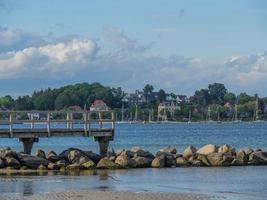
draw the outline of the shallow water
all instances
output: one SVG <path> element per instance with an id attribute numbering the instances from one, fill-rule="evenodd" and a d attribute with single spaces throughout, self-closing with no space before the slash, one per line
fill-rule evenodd
<path id="1" fill-rule="evenodd" d="M 246 200 L 250 199 L 261 200 L 267 199 L 267 166 L 250 166 L 246 167 L 200 168 L 181 168 L 159 169 L 142 169 L 107 171 L 96 171 L 84 172 L 81 174 L 73 173 L 68 175 L 60 174 L 48 174 L 14 175 L 10 176 L 6 175 L 0 175 L 0 195 L 20 196 L 41 193 L 64 191 L 69 190 L 101 190 L 132 191 L 136 192 L 143 191 L 168 192 L 192 192 L 196 193 L 207 194 L 232 200 Z M 115 141 L 110 144 L 116 149 L 121 148 L 129 148 L 136 145 L 140 146 L 150 151 L 155 152 L 167 145 L 175 146 L 180 153 L 189 144 L 199 147 L 207 143 L 220 144 L 226 143 L 238 148 L 249 146 L 255 148 L 260 148 L 267 150 L 267 123 L 218 124 L 203 124 L 199 123 L 185 124 L 118 124 L 116 127 L 116 134 Z M 59 152 L 70 147 L 75 147 L 87 150 L 97 150 L 97 145 L 93 142 L 92 138 L 41 138 L 39 143 L 35 145 L 35 148 L 41 148 L 47 150 L 52 149 Z M 9 139 L 0 139 L 0 148 L 8 146 L 20 151 L 20 146 L 17 140 Z"/>

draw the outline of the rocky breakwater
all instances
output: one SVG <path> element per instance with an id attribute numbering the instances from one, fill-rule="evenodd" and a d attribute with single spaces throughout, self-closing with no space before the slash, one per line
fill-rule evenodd
<path id="1" fill-rule="evenodd" d="M 134 147 L 129 150 L 123 149 L 116 152 L 113 150 L 108 151 L 107 156 L 103 157 L 91 151 L 83 151 L 79 149 L 73 148 L 68 149 L 59 154 L 52 151 L 46 153 L 42 150 L 37 150 L 34 156 L 16 152 L 8 148 L 0 150 L 0 168 L 2 172 L 6 170 L 39 170 L 44 171 L 49 170 L 64 171 L 81 170 L 104 169 L 116 169 L 145 168 L 186 167 L 198 167 L 205 166 L 209 167 L 224 166 L 264 165 L 267 165 L 267 152 L 265 152 L 260 149 L 255 150 L 250 148 L 245 148 L 237 151 L 229 145 L 215 146 L 217 145 L 208 144 L 198 149 L 192 146 L 188 146 L 182 153 L 177 153 L 176 148 L 168 146 L 168 147 L 162 149 L 154 155 L 150 152 L 142 149 L 139 147 Z"/>

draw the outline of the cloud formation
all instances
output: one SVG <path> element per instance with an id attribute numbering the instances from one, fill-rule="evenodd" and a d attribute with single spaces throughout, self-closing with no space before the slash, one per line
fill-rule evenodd
<path id="1" fill-rule="evenodd" d="M 90 61 L 94 56 L 97 50 L 97 45 L 93 41 L 89 40 L 81 40 L 73 39 L 73 40 L 63 43 L 52 44 L 39 47 L 29 47 L 22 50 L 15 51 L 11 51 L 0 55 L 0 78 L 11 78 L 26 77 L 40 75 L 46 73 L 52 75 L 72 75 L 83 68 L 89 67 Z"/>
<path id="2" fill-rule="evenodd" d="M 117 48 L 116 50 L 108 52 L 102 51 L 105 46 L 100 46 L 93 40 L 74 37 L 67 37 L 64 39 L 51 42 L 38 43 L 33 36 L 20 31 L 10 31 L 6 29 L 0 30 L 0 38 L 5 38 L 5 41 L 0 40 L 0 49 L 3 51 L 0 54 L 0 80 L 6 80 L 15 78 L 20 79 L 24 78 L 31 79 L 35 78 L 52 80 L 59 79 L 66 80 L 71 77 L 77 81 L 98 81 L 106 84 L 122 86 L 127 90 L 131 90 L 143 87 L 144 84 L 149 83 L 153 84 L 157 88 L 162 88 L 168 91 L 189 91 L 191 92 L 200 87 L 206 87 L 208 83 L 217 82 L 225 83 L 233 88 L 240 88 L 245 91 L 248 88 L 254 88 L 255 93 L 257 92 L 258 84 L 267 84 L 267 52 L 259 54 L 244 56 L 237 56 L 227 59 L 222 63 L 212 63 L 196 57 L 192 58 L 176 55 L 171 55 L 167 58 L 160 55 L 147 55 L 146 52 L 152 46 L 139 44 L 137 40 L 132 39 L 124 33 L 121 29 L 116 28 L 106 29 L 106 35 Z"/>

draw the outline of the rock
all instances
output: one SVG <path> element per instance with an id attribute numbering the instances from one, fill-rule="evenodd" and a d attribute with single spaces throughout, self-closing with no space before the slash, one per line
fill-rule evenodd
<path id="1" fill-rule="evenodd" d="M 258 152 L 254 152 L 249 155 L 249 164 L 256 165 L 267 165 L 267 152 L 259 151 Z"/>
<path id="2" fill-rule="evenodd" d="M 158 157 L 159 156 L 155 157 L 156 158 L 152 161 L 151 166 L 153 168 L 161 168 L 165 167 L 165 160 L 164 156 L 160 156 Z"/>
<path id="3" fill-rule="evenodd" d="M 176 154 L 177 150 L 176 152 L 176 148 L 169 146 L 166 147 L 160 150 L 162 152 L 173 154 Z"/>
<path id="4" fill-rule="evenodd" d="M 3 159 L 0 158 L 0 169 L 5 167 L 5 161 L 4 163 Z"/>
<path id="5" fill-rule="evenodd" d="M 92 169 L 94 169 L 96 167 L 95 163 L 91 160 L 88 161 L 82 164 L 82 168 L 87 170 Z"/>
<path id="6" fill-rule="evenodd" d="M 218 153 L 231 153 L 231 147 L 229 145 L 225 144 L 221 146 L 218 148 Z"/>
<path id="7" fill-rule="evenodd" d="M 203 164 L 205 166 L 211 166 L 211 165 L 208 159 L 207 160 L 207 156 L 202 154 L 198 154 L 197 156 L 197 160 L 200 160 Z"/>
<path id="8" fill-rule="evenodd" d="M 157 152 L 156 156 L 163 156 L 165 161 L 165 167 L 169 167 L 176 166 L 176 164 L 175 155 L 173 154 L 161 151 Z"/>
<path id="9" fill-rule="evenodd" d="M 58 162 L 56 161 L 63 159 L 53 151 L 51 151 L 46 155 L 46 159 L 52 162 Z"/>
<path id="10" fill-rule="evenodd" d="M 202 147 L 199 149 L 198 150 L 196 153 L 199 154 L 208 155 L 214 153 L 216 153 L 218 148 L 214 145 L 213 144 L 209 144 L 207 145 L 206 145 Z"/>
<path id="11" fill-rule="evenodd" d="M 81 165 L 79 164 L 78 164 L 74 163 L 76 164 L 71 164 L 67 166 L 66 165 L 66 170 L 80 170 L 81 169 Z"/>
<path id="12" fill-rule="evenodd" d="M 91 160 L 95 163 L 98 163 L 102 157 L 98 154 L 95 153 L 91 151 L 84 151 L 85 155 Z"/>
<path id="13" fill-rule="evenodd" d="M 35 156 L 40 157 L 46 159 L 46 155 L 44 151 L 40 149 L 37 149 Z"/>
<path id="14" fill-rule="evenodd" d="M 124 155 L 128 157 L 129 158 L 130 158 L 134 157 L 134 153 L 132 151 L 128 150 L 123 150 L 119 155 L 117 154 L 116 153 L 117 157 L 120 156 L 124 156 Z"/>
<path id="15" fill-rule="evenodd" d="M 41 164 L 41 165 L 38 166 L 37 170 L 39 170 L 43 171 L 47 170 L 46 166 L 45 166 Z"/>
<path id="16" fill-rule="evenodd" d="M 250 148 L 246 147 L 242 150 L 246 153 L 245 154 L 249 156 L 250 154 L 254 152 L 254 150 Z"/>
<path id="17" fill-rule="evenodd" d="M 7 157 L 14 157 L 12 158 L 18 159 L 18 154 L 16 152 L 9 149 L 3 149 L 1 150 L 0 151 L 0 158 L 5 159 Z"/>
<path id="18" fill-rule="evenodd" d="M 189 158 L 196 153 L 197 149 L 196 151 L 196 148 L 190 145 L 191 146 L 189 146 L 185 149 L 183 153 L 183 157 L 187 159 Z"/>
<path id="19" fill-rule="evenodd" d="M 245 152 L 244 150 L 241 150 L 237 152 L 236 155 L 236 159 L 240 161 L 241 163 L 246 164 L 248 161 L 248 156 Z"/>
<path id="20" fill-rule="evenodd" d="M 136 166 L 135 160 L 131 159 L 133 158 L 127 157 L 127 155 L 122 153 L 121 155 L 116 158 L 115 163 L 120 165 L 121 167 L 126 168 L 135 168 Z"/>
<path id="21" fill-rule="evenodd" d="M 136 156 L 132 159 L 135 161 L 135 167 L 138 168 L 143 168 L 150 167 L 153 160 L 153 159 L 146 157 Z"/>
<path id="22" fill-rule="evenodd" d="M 115 154 L 116 154 L 116 158 L 118 156 L 120 156 L 120 154 L 124 151 L 126 150 L 124 149 L 120 149 L 118 150 L 117 150 Z"/>
<path id="23" fill-rule="evenodd" d="M 56 164 L 60 167 L 66 166 L 70 164 L 70 163 L 63 159 L 58 161 L 54 164 Z"/>
<path id="24" fill-rule="evenodd" d="M 114 163 L 116 159 L 116 157 L 114 156 L 110 157 L 109 156 L 109 160 L 113 161 Z"/>
<path id="25" fill-rule="evenodd" d="M 83 156 L 83 153 L 79 150 L 76 149 L 74 150 L 69 151 L 68 157 L 68 161 L 72 164 L 74 163 L 78 163 L 78 160 L 81 159 L 79 158 Z"/>
<path id="26" fill-rule="evenodd" d="M 179 167 L 185 167 L 190 165 L 186 158 L 182 157 L 178 157 L 177 159 L 176 157 L 176 166 Z"/>
<path id="27" fill-rule="evenodd" d="M 5 160 L 5 165 L 14 169 L 19 169 L 21 165 L 20 166 L 20 162 L 16 159 L 12 157 L 6 157 Z"/>
<path id="28" fill-rule="evenodd" d="M 134 156 L 143 157 L 147 157 L 153 159 L 155 158 L 153 154 L 148 151 L 146 151 L 142 149 L 139 147 L 133 147 L 131 150 L 132 153 L 133 151 L 134 155 Z"/>
<path id="29" fill-rule="evenodd" d="M 118 169 L 122 168 L 120 165 L 112 161 L 111 161 L 107 158 L 102 158 L 98 163 L 96 167 L 98 169 Z"/>
<path id="30" fill-rule="evenodd" d="M 59 170 L 60 168 L 60 166 L 58 164 L 54 163 L 49 163 L 47 167 L 49 170 Z"/>
<path id="31" fill-rule="evenodd" d="M 207 155 L 207 158 L 209 162 L 211 165 L 212 166 L 230 166 L 232 162 L 234 159 L 234 157 L 230 154 L 214 153 Z"/>
<path id="32" fill-rule="evenodd" d="M 22 166 L 21 165 L 20 170 L 27 170 L 29 168 L 26 166 Z"/>
<path id="33" fill-rule="evenodd" d="M 31 169 L 37 169 L 40 164 L 41 166 L 41 164 L 45 166 L 46 166 L 51 162 L 43 158 L 39 157 L 37 157 L 25 154 L 20 154 L 19 157 L 21 164 L 26 166 Z"/>
<path id="34" fill-rule="evenodd" d="M 191 162 L 191 166 L 195 167 L 199 167 L 204 166 L 206 165 L 199 160 L 195 159 L 194 159 L 189 162 Z"/>
<path id="35" fill-rule="evenodd" d="M 244 165 L 244 162 L 240 160 L 235 158 L 232 162 L 231 165 L 234 166 L 240 166 Z"/>

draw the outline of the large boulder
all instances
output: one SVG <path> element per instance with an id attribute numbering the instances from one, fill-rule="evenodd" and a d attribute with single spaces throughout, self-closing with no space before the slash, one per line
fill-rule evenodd
<path id="1" fill-rule="evenodd" d="M 175 154 L 177 153 L 176 148 L 169 146 L 168 146 L 164 148 L 159 151 L 166 153 Z"/>
<path id="2" fill-rule="evenodd" d="M 171 167 L 176 166 L 176 155 L 174 154 L 169 153 L 161 151 L 160 151 L 158 152 L 157 152 L 156 156 L 160 157 L 163 156 L 165 161 L 165 167 Z"/>
<path id="3" fill-rule="evenodd" d="M 1 149 L 0 152 L 0 158 L 5 159 L 7 157 L 12 157 L 16 159 L 18 159 L 18 154 L 14 151 L 10 150 L 12 149 L 6 148 L 8 149 Z"/>
<path id="4" fill-rule="evenodd" d="M 15 169 L 19 169 L 21 165 L 19 161 L 16 159 L 12 157 L 6 157 L 5 160 L 5 165 L 8 167 L 14 168 Z"/>
<path id="5" fill-rule="evenodd" d="M 232 162 L 234 159 L 234 157 L 230 154 L 214 153 L 210 153 L 212 154 L 207 155 L 208 162 L 212 165 L 210 166 L 230 166 Z"/>
<path id="6" fill-rule="evenodd" d="M 119 165 L 124 168 L 134 168 L 136 167 L 136 163 L 135 160 L 129 157 L 125 154 L 122 154 L 116 158 L 115 163 Z"/>
<path id="7" fill-rule="evenodd" d="M 35 156 L 40 157 L 46 159 L 46 156 L 45 151 L 41 150 L 42 149 L 37 149 L 35 155 Z"/>
<path id="8" fill-rule="evenodd" d="M 0 169 L 5 167 L 5 163 L 3 159 L 0 158 Z"/>
<path id="9" fill-rule="evenodd" d="M 161 168 L 165 167 L 165 157 L 163 156 L 156 156 L 154 160 L 152 161 L 151 166 L 153 168 Z"/>
<path id="10" fill-rule="evenodd" d="M 231 153 L 232 154 L 234 150 L 235 149 L 232 149 L 230 145 L 226 144 L 223 145 L 218 148 L 218 153 Z"/>
<path id="11" fill-rule="evenodd" d="M 201 154 L 197 154 L 196 159 L 202 162 L 204 166 L 211 166 L 211 164 L 208 159 L 206 155 Z"/>
<path id="12" fill-rule="evenodd" d="M 150 167 L 153 160 L 154 159 L 152 159 L 148 157 L 136 156 L 132 159 L 135 161 L 135 167 L 138 168 L 143 168 Z"/>
<path id="13" fill-rule="evenodd" d="M 131 150 L 132 153 L 133 151 L 134 155 L 134 156 L 145 157 L 147 157 L 153 159 L 155 158 L 153 154 L 148 151 L 146 151 L 142 149 L 139 147 L 133 147 Z"/>
<path id="14" fill-rule="evenodd" d="M 179 167 L 183 167 L 190 166 L 190 164 L 185 157 L 177 157 L 176 160 L 176 166 Z"/>
<path id="15" fill-rule="evenodd" d="M 214 153 L 218 152 L 217 151 L 218 147 L 212 144 L 207 144 L 209 145 L 206 145 L 197 150 L 196 154 L 197 152 L 197 154 L 208 155 Z"/>
<path id="16" fill-rule="evenodd" d="M 246 164 L 247 163 L 249 158 L 247 154 L 246 154 L 244 150 L 239 150 L 241 151 L 237 151 L 236 155 L 236 159 L 240 161 L 240 163 Z"/>
<path id="17" fill-rule="evenodd" d="M 197 149 L 194 147 L 190 145 L 191 146 L 189 146 L 184 150 L 183 155 L 184 158 L 188 159 L 196 153 Z"/>
<path id="18" fill-rule="evenodd" d="M 249 155 L 249 164 L 256 165 L 267 165 L 267 152 L 259 151 L 255 152 L 254 152 Z"/>
<path id="19" fill-rule="evenodd" d="M 51 162 L 43 158 L 29 155 L 27 154 L 20 154 L 19 157 L 21 164 L 26 166 L 31 169 L 37 169 L 40 164 L 41 166 L 41 164 L 45 166 L 46 166 Z"/>
<path id="20" fill-rule="evenodd" d="M 53 151 L 49 151 L 46 156 L 46 159 L 50 161 L 51 162 L 56 162 L 62 159 L 62 157 L 58 155 Z"/>
<path id="21" fill-rule="evenodd" d="M 124 150 L 120 150 L 116 152 L 116 156 L 118 157 L 119 156 L 127 156 L 129 158 L 133 158 L 134 157 L 134 153 L 132 151 L 123 149 Z"/>
<path id="22" fill-rule="evenodd" d="M 82 164 L 82 168 L 87 170 L 92 169 L 94 169 L 96 167 L 95 163 L 91 160 L 88 161 Z"/>
<path id="23" fill-rule="evenodd" d="M 118 169 L 122 168 L 120 165 L 112 161 L 107 158 L 102 158 L 98 163 L 96 167 L 98 169 Z"/>
<path id="24" fill-rule="evenodd" d="M 98 154 L 95 153 L 91 151 L 84 151 L 85 155 L 91 160 L 95 163 L 98 163 L 102 157 Z M 114 151 L 113 154 L 115 155 Z"/>
<path id="25" fill-rule="evenodd" d="M 250 156 L 249 155 L 254 152 L 254 150 L 248 147 L 246 147 L 242 150 L 246 153 L 246 155 Z"/>

